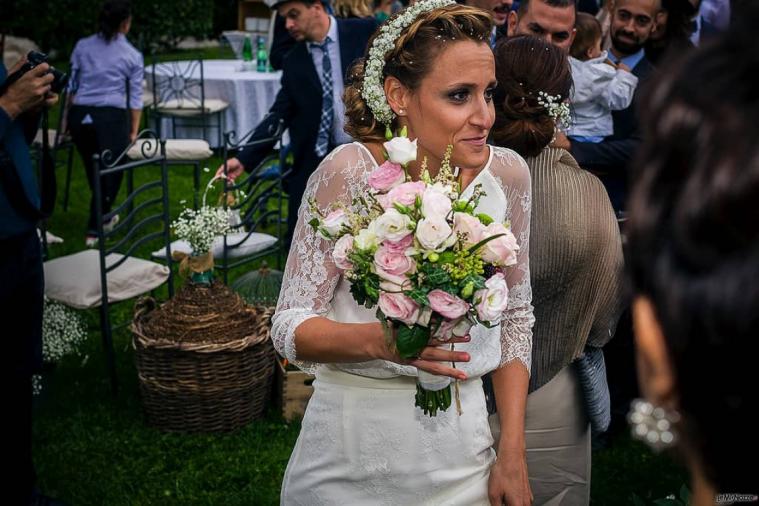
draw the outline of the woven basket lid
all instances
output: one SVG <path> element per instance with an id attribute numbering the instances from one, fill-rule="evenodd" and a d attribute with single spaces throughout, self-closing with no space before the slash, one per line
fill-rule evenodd
<path id="1" fill-rule="evenodd" d="M 136 308 L 134 321 L 132 328 L 136 339 L 141 346 L 204 352 L 211 352 L 224 350 L 238 351 L 269 338 L 271 309 L 255 308 L 246 304 L 241 297 L 220 282 L 216 281 L 209 285 L 188 283 L 171 299 L 159 307 L 152 310 L 149 304 L 140 305 Z"/>

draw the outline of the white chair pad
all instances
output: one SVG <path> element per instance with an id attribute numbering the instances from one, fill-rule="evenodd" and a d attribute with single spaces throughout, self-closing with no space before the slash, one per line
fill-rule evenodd
<path id="1" fill-rule="evenodd" d="M 101 290 L 99 250 L 91 249 L 44 262 L 45 294 L 49 298 L 78 309 L 87 309 L 100 306 L 102 297 Z M 169 278 L 169 267 L 151 261 L 130 257 L 123 264 L 107 274 L 108 302 L 113 303 L 130 299 L 148 292 L 160 286 Z M 124 256 L 114 253 L 106 257 L 106 264 L 111 265 Z"/>
<path id="2" fill-rule="evenodd" d="M 268 234 L 253 232 L 243 243 L 235 247 L 228 247 L 228 258 L 240 258 L 252 255 L 267 249 L 276 244 L 277 238 Z M 191 254 L 192 250 L 189 244 L 186 241 L 178 240 L 171 243 L 171 252 L 176 251 Z M 214 241 L 212 248 L 213 255 L 215 259 L 219 259 L 223 258 L 223 236 L 219 236 Z M 233 246 L 242 240 L 248 232 L 241 232 L 227 235 L 227 244 Z M 165 259 L 165 248 L 152 252 L 154 258 Z"/>
<path id="3" fill-rule="evenodd" d="M 166 156 L 168 161 L 195 161 L 209 159 L 213 153 L 207 141 L 199 139 L 168 139 L 166 142 Z M 145 154 L 157 157 L 161 148 L 155 139 L 142 139 L 136 141 L 134 145 L 128 151 L 127 156 L 133 160 L 141 160 L 145 158 L 143 155 L 143 145 L 148 143 L 144 150 Z"/>
<path id="4" fill-rule="evenodd" d="M 213 114 L 224 110 L 229 107 L 229 103 L 220 99 L 204 99 L 204 109 L 201 109 L 199 100 L 184 100 L 172 99 L 159 103 L 157 106 L 158 111 L 162 114 L 186 117 L 197 116 L 204 114 Z"/>
<path id="5" fill-rule="evenodd" d="M 48 142 L 50 147 L 56 147 L 57 129 L 48 129 Z M 38 129 L 36 133 L 35 137 L 33 141 L 33 145 L 42 146 L 43 142 L 43 129 Z M 69 139 L 67 135 L 62 135 L 60 139 L 57 140 L 61 143 Z"/>

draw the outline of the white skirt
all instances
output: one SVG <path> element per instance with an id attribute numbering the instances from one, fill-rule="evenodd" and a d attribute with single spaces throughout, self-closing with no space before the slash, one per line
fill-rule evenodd
<path id="1" fill-rule="evenodd" d="M 458 416 L 454 400 L 451 408 L 431 418 L 414 406 L 417 379 L 407 376 L 384 379 L 367 378 L 324 366 L 317 372 L 313 394 L 303 419 L 302 428 L 283 479 L 281 505 L 296 505 L 488 505 L 487 488 L 490 468 L 495 458 L 481 380 L 477 378 L 459 383 L 463 415 Z"/>

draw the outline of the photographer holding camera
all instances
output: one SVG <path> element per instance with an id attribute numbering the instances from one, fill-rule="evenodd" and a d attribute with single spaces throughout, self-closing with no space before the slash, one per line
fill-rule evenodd
<path id="1" fill-rule="evenodd" d="M 25 58 L 11 69 L 11 79 L 19 78 L 8 86 L 2 86 L 8 77 L 4 65 L 0 62 L 0 161 L 0 320 L 4 325 L 2 369 L 6 387 L 6 422 L 4 452 L 7 457 L 8 489 L 2 496 L 7 504 L 55 504 L 46 498 L 35 493 L 35 474 L 32 459 L 32 375 L 41 367 L 43 295 L 44 283 L 40 241 L 35 228 L 41 216 L 40 195 L 30 155 L 29 144 L 37 130 L 41 109 L 55 105 L 59 96 L 51 91 L 55 76 L 47 63 L 41 63 L 24 71 L 23 65 L 27 63 Z"/>

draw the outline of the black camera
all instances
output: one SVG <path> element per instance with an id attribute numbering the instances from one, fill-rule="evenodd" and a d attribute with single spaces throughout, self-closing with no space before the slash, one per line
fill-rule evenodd
<path id="1" fill-rule="evenodd" d="M 47 62 L 48 58 L 46 54 L 33 50 L 28 53 L 26 62 L 15 72 L 9 75 L 0 87 L 0 95 L 4 94 L 8 87 L 22 77 L 25 73 L 39 65 Z M 51 93 L 59 94 L 66 88 L 68 81 L 68 75 L 51 66 L 48 73 L 53 75 L 53 80 L 51 83 Z"/>

